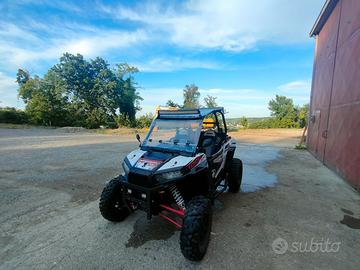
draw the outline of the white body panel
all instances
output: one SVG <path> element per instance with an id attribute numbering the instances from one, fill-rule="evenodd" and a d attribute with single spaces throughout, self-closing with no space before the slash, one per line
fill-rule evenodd
<path id="1" fill-rule="evenodd" d="M 221 164 L 219 168 L 213 177 L 218 177 L 218 176 L 222 169 L 226 168 L 225 167 L 226 160 L 227 154 L 230 148 L 230 145 L 234 143 L 232 142 L 234 141 L 230 140 L 229 141 L 222 145 L 221 149 L 216 153 L 219 155 L 215 160 L 214 158 L 214 163 L 220 163 L 221 161 Z"/>
<path id="2" fill-rule="evenodd" d="M 161 171 L 165 170 L 170 169 L 180 168 L 186 165 L 194 159 L 194 157 L 176 156 L 178 157 L 175 157 L 170 160 L 158 169 L 158 171 Z"/>
<path id="3" fill-rule="evenodd" d="M 178 156 L 170 160 L 158 169 L 159 172 L 165 170 L 172 169 L 181 168 L 187 165 L 188 164 L 193 160 L 199 156 L 204 154 L 199 154 L 194 157 Z M 199 165 L 201 163 L 200 161 Z M 205 159 L 206 161 L 206 158 Z"/>
<path id="4" fill-rule="evenodd" d="M 140 157 L 144 155 L 147 152 L 139 149 L 137 149 L 133 151 L 128 154 L 127 157 L 132 167 L 133 166 L 134 166 L 137 161 L 138 161 Z"/>

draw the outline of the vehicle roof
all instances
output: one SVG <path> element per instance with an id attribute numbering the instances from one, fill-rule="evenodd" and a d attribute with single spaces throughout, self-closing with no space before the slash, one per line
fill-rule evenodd
<path id="1" fill-rule="evenodd" d="M 224 108 L 222 107 L 216 107 L 214 108 L 208 108 L 188 109 L 168 110 L 160 110 L 159 109 L 157 118 L 160 119 L 203 119 L 208 115 L 212 113 L 220 112 L 220 113 L 224 114 Z"/>

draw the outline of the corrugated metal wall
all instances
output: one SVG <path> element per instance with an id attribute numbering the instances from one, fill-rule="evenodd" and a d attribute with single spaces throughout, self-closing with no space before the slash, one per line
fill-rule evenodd
<path id="1" fill-rule="evenodd" d="M 319 159 L 346 179 L 356 188 L 360 190 L 360 0 L 341 0 L 336 6 L 320 33 L 316 38 L 316 45 L 310 110 L 311 116 L 307 142 L 309 150 Z"/>

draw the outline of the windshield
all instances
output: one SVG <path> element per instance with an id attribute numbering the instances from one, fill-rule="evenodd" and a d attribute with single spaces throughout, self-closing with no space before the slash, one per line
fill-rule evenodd
<path id="1" fill-rule="evenodd" d="M 156 119 L 152 124 L 150 130 L 143 143 L 142 146 L 154 148 L 158 148 L 173 151 L 178 151 L 194 153 L 196 149 L 201 130 L 202 124 L 201 119 L 183 120 L 178 120 Z"/>

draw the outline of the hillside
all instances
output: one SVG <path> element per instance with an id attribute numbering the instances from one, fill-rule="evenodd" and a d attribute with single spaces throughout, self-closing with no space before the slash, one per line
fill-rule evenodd
<path id="1" fill-rule="evenodd" d="M 251 118 L 247 118 L 249 124 L 263 120 L 270 118 L 271 117 L 249 117 Z M 230 118 L 226 119 L 227 124 L 233 124 L 231 125 L 239 124 L 241 119 L 241 117 L 237 118 Z"/>

